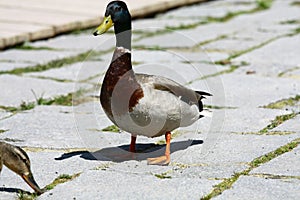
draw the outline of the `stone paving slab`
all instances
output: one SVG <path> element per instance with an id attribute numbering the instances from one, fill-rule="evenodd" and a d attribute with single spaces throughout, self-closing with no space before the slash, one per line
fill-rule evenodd
<path id="1" fill-rule="evenodd" d="M 254 132 L 258 132 L 264 128 L 271 123 L 272 120 L 277 116 L 292 113 L 289 111 L 285 111 L 277 109 L 252 108 L 242 107 L 244 108 L 236 109 L 226 109 L 225 112 L 223 124 L 222 131 L 228 132 L 241 133 Z M 206 126 L 204 120 L 199 120 L 200 127 L 204 127 Z M 222 112 L 224 111 L 222 111 L 214 110 L 213 113 Z"/>
<path id="2" fill-rule="evenodd" d="M 271 102 L 275 102 L 279 100 L 289 98 L 294 96 L 300 93 L 299 88 L 299 81 L 291 79 L 280 79 L 273 77 L 265 77 L 249 75 L 233 74 L 226 74 L 219 77 L 215 77 L 209 78 L 204 80 L 211 89 L 211 92 L 216 95 L 211 98 L 215 105 L 223 106 L 244 107 L 257 107 L 267 105 Z M 203 81 L 196 81 L 191 84 L 191 88 L 205 88 Z M 226 97 L 226 102 L 223 101 L 224 95 L 220 92 L 216 92 L 222 90 L 222 86 L 224 86 Z M 223 85 L 215 85 L 215 83 L 219 83 L 221 78 Z"/>
<path id="3" fill-rule="evenodd" d="M 168 18 L 184 18 L 182 19 L 187 18 L 187 14 L 186 14 L 188 11 L 188 17 L 193 18 L 217 17 L 224 17 L 227 13 L 232 12 L 249 10 L 254 8 L 256 4 L 252 1 L 242 1 L 238 2 L 234 1 L 212 1 L 204 3 L 200 6 L 195 5 L 193 6 L 180 8 L 173 11 L 168 12 L 167 14 L 163 15 L 163 17 Z"/>
<path id="4" fill-rule="evenodd" d="M 228 58 L 228 54 L 225 52 L 211 52 L 205 51 L 205 49 L 201 47 L 202 48 L 194 52 L 192 51 L 187 51 L 177 50 L 171 51 L 180 56 L 185 60 L 190 62 L 192 63 L 203 62 L 207 61 L 213 63 L 217 61 L 226 59 Z M 226 66 L 225 67 L 226 69 Z"/>
<path id="5" fill-rule="evenodd" d="M 25 112 L 19 113 L 5 120 L 2 120 L 0 125 L 1 129 L 8 130 L 4 133 L 0 135 L 2 139 L 6 138 L 10 138 L 17 141 L 17 145 L 37 147 L 43 148 L 60 148 L 83 147 L 80 139 L 76 133 L 76 128 L 74 122 L 72 111 L 72 107 L 56 106 L 38 106 L 33 109 Z M 42 138 L 43 142 L 40 142 Z"/>
<path id="6" fill-rule="evenodd" d="M 293 69 L 291 69 L 291 70 L 287 72 L 282 74 L 281 77 L 296 79 L 298 79 L 299 81 L 300 77 L 300 65 L 298 65 Z"/>
<path id="7" fill-rule="evenodd" d="M 8 71 L 18 68 L 26 68 L 32 66 L 32 63 L 28 63 L 24 62 L 26 63 L 18 62 L 16 63 L 11 61 L 5 62 L 0 61 L 0 72 L 3 71 Z"/>
<path id="8" fill-rule="evenodd" d="M 147 32 L 163 31 L 166 27 L 172 28 L 170 27 L 187 26 L 192 25 L 200 21 L 196 19 L 166 19 L 165 17 L 161 17 L 159 20 L 159 23 L 157 20 L 149 18 L 144 19 L 140 19 L 133 21 L 132 26 L 134 32 L 141 32 L 139 31 Z"/>
<path id="9" fill-rule="evenodd" d="M 37 199 L 56 199 L 60 198 L 67 199 L 87 199 L 85 198 L 94 199 L 100 198 L 103 199 L 156 199 L 160 198 L 167 199 L 198 199 L 207 192 L 212 189 L 212 185 L 218 183 L 219 181 L 195 179 L 184 179 L 184 180 L 176 178 L 161 180 L 153 175 L 145 174 L 131 174 L 114 171 L 93 170 L 83 174 L 72 182 L 61 185 L 55 188 L 52 195 L 47 194 L 40 197 Z M 73 193 L 65 193 L 64 190 L 77 191 Z M 124 187 L 119 187 L 123 184 L 128 185 Z M 142 193 L 139 191 L 149 191 L 146 193 Z M 91 185 L 97 185 L 97 187 L 91 187 Z M 195 188 L 199 192 L 195 193 Z"/>
<path id="10" fill-rule="evenodd" d="M 0 109 L 0 120 L 1 120 L 11 115 L 12 113 L 6 111 L 2 109 Z"/>
<path id="11" fill-rule="evenodd" d="M 103 74 L 110 62 L 106 61 L 102 61 L 98 62 L 94 61 L 87 61 L 85 62 L 81 62 L 66 66 L 62 68 L 52 69 L 41 72 L 29 73 L 26 74 L 26 76 L 33 77 L 40 77 L 58 79 L 68 81 L 78 81 L 76 82 L 84 81 L 98 74 Z"/>
<path id="12" fill-rule="evenodd" d="M 269 199 L 273 200 L 284 199 L 298 199 L 300 196 L 299 189 L 300 191 L 300 180 L 294 179 L 283 180 L 273 179 L 269 179 L 254 177 L 248 177 L 242 176 L 233 186 L 233 188 L 229 190 L 224 192 L 221 196 L 216 197 L 215 199 L 230 199 L 234 200 L 247 199 Z M 247 187 L 244 186 L 247 185 Z"/>
<path id="13" fill-rule="evenodd" d="M 157 75 L 162 76 L 162 75 L 167 78 L 169 78 L 181 84 L 185 85 L 189 83 L 189 82 L 202 77 L 217 73 L 221 71 L 226 70 L 226 67 L 201 63 L 188 64 L 184 63 L 177 63 L 171 64 L 160 62 L 162 63 L 148 63 L 150 64 L 145 63 L 135 67 L 135 71 L 138 73 L 143 73 Z M 180 69 L 185 69 L 183 70 Z M 196 89 L 198 88 L 193 88 Z"/>
<path id="14" fill-rule="evenodd" d="M 74 51 L 62 51 L 42 50 L 33 51 L 27 50 L 21 50 L 11 49 L 6 51 L 0 52 L 0 60 L 5 61 L 17 62 L 26 63 L 31 63 L 31 66 L 34 66 L 36 64 L 44 64 L 54 60 L 61 59 L 67 57 L 74 56 L 78 54 L 78 52 Z"/>
<path id="15" fill-rule="evenodd" d="M 62 49 L 72 51 L 76 50 L 79 52 L 85 52 L 89 50 L 96 50 L 100 51 L 103 50 L 107 50 L 111 48 L 115 45 L 115 39 L 113 34 L 102 35 L 98 37 L 96 37 L 92 36 L 92 31 L 87 32 L 89 33 L 68 35 L 63 35 L 53 38 L 51 38 L 47 40 L 39 41 L 29 43 L 30 46 L 37 47 L 45 47 L 57 49 Z"/>
<path id="16" fill-rule="evenodd" d="M 135 45 L 154 46 L 158 46 L 163 48 L 186 47 L 190 47 L 206 41 L 214 39 L 223 35 L 228 35 L 234 33 L 234 30 L 224 29 L 224 25 L 223 24 L 219 24 L 213 23 L 214 24 L 210 24 L 196 27 L 195 29 L 189 30 L 176 30 L 174 31 L 170 34 L 164 34 L 149 38 L 142 39 L 137 42 L 135 42 Z M 171 41 L 177 41 L 175 42 L 169 42 Z"/>
<path id="17" fill-rule="evenodd" d="M 300 116 L 296 116 L 296 117 L 280 125 L 273 130 L 278 131 L 283 131 L 283 130 L 285 131 L 298 132 L 300 131 L 300 127 L 298 123 L 300 119 Z M 298 107 L 299 109 L 299 106 Z"/>
<path id="18" fill-rule="evenodd" d="M 184 132 L 188 131 L 193 133 L 196 130 L 202 134 L 211 132 L 213 127 L 217 126 L 215 120 L 217 119 L 220 128 L 216 131 L 242 134 L 257 133 L 268 125 L 278 116 L 293 113 L 290 111 L 275 109 L 253 108 L 242 107 L 244 108 L 218 109 L 210 109 L 212 113 L 212 118 L 207 117 L 200 120 L 196 123 L 188 127 L 181 128 L 178 130 L 184 130 Z M 276 127 L 273 131 L 288 131 L 295 132 L 297 124 L 296 124 L 294 129 L 290 129 L 286 123 L 287 126 L 280 128 Z M 293 126 L 298 118 L 296 116 L 295 121 L 291 118 L 291 126 Z M 205 103 L 210 104 L 205 101 Z M 282 125 L 278 126 L 281 127 Z"/>
<path id="19" fill-rule="evenodd" d="M 300 42 L 300 35 L 295 35 L 297 36 L 279 39 L 263 47 L 253 51 L 252 52 L 234 59 L 234 61 L 239 61 L 237 62 L 244 61 L 251 64 L 242 69 L 243 71 L 248 70 L 252 70 L 261 75 L 268 76 L 278 76 L 282 72 L 295 68 L 300 62 L 299 56 L 298 56 L 300 52 L 297 44 Z"/>
<path id="20" fill-rule="evenodd" d="M 74 83 L 66 83 L 49 80 L 43 79 L 39 79 L 26 77 L 22 77 L 13 75 L 0 75 L 0 86 L 6 88 L 6 90 L 3 94 L 0 100 L 0 105 L 5 106 L 13 106 L 18 107 L 23 102 L 35 102 L 37 97 L 38 98 L 42 97 L 46 99 L 61 95 L 66 95 L 70 93 L 74 92 Z M 87 84 L 82 84 L 82 88 L 88 88 Z"/>
<path id="21" fill-rule="evenodd" d="M 268 135 L 258 135 L 246 134 L 244 135 L 232 133 L 223 133 L 225 132 L 216 134 L 212 133 L 208 133 L 213 135 L 213 139 L 212 137 L 202 138 L 207 142 L 213 141 L 210 146 L 206 146 L 207 150 L 202 147 L 206 144 L 200 145 L 193 145 L 185 149 L 184 156 L 182 152 L 178 151 L 174 152 L 172 155 L 173 160 L 176 162 L 188 164 L 193 164 L 202 163 L 212 165 L 220 165 L 220 167 L 224 165 L 233 165 L 242 164 L 246 165 L 246 162 L 250 162 L 255 158 L 272 151 L 300 136 L 297 134 L 293 134 L 285 136 L 275 135 L 270 136 Z M 251 143 L 251 145 L 244 145 L 247 143 Z"/>

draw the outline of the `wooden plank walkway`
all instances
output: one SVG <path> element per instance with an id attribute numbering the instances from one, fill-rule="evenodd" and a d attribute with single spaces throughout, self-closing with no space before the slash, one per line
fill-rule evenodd
<path id="1" fill-rule="evenodd" d="M 0 49 L 2 49 L 28 41 L 32 41 L 52 37 L 58 34 L 65 33 L 74 30 L 93 27 L 99 24 L 105 10 L 106 5 L 111 0 L 91 0 L 87 1 L 83 0 L 0 0 Z M 142 17 L 174 8 L 200 2 L 201 2 L 206 0 L 137 0 L 126 0 L 133 17 Z"/>

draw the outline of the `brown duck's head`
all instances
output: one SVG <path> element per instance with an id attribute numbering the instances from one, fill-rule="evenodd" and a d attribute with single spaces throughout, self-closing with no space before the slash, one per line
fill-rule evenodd
<path id="1" fill-rule="evenodd" d="M 24 150 L 19 147 L 15 146 L 5 143 L 1 142 L 0 144 L 1 148 L 0 149 L 3 152 L 0 152 L 2 156 L 1 158 L 4 165 L 22 177 L 27 184 L 33 189 L 34 189 L 37 194 L 41 194 L 44 192 L 43 191 L 38 185 L 34 179 L 33 175 L 30 168 L 30 161 L 28 156 Z"/>

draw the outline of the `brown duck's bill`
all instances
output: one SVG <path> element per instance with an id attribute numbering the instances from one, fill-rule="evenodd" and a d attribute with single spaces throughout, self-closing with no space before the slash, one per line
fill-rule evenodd
<path id="1" fill-rule="evenodd" d="M 22 175 L 22 177 L 27 184 L 34 190 L 35 190 L 36 193 L 40 195 L 41 194 L 45 192 L 41 189 L 40 188 L 36 182 L 35 181 L 32 174 L 28 174 L 30 175 Z"/>
<path id="2" fill-rule="evenodd" d="M 104 33 L 108 30 L 113 26 L 113 23 L 110 15 L 106 17 L 105 16 L 101 24 L 94 30 L 93 35 L 95 36 L 100 35 Z"/>

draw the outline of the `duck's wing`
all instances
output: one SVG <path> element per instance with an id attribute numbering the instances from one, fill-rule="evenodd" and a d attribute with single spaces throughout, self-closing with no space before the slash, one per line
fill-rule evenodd
<path id="1" fill-rule="evenodd" d="M 203 110 L 203 105 L 201 101 L 201 99 L 205 98 L 205 96 L 212 96 L 211 94 L 206 92 L 200 91 L 195 91 L 188 88 L 170 79 L 161 76 L 142 74 L 136 74 L 136 78 L 139 83 L 143 85 L 144 84 L 151 84 L 155 90 L 159 90 L 169 92 L 176 96 L 189 105 L 198 104 L 199 108 L 199 112 Z"/>

